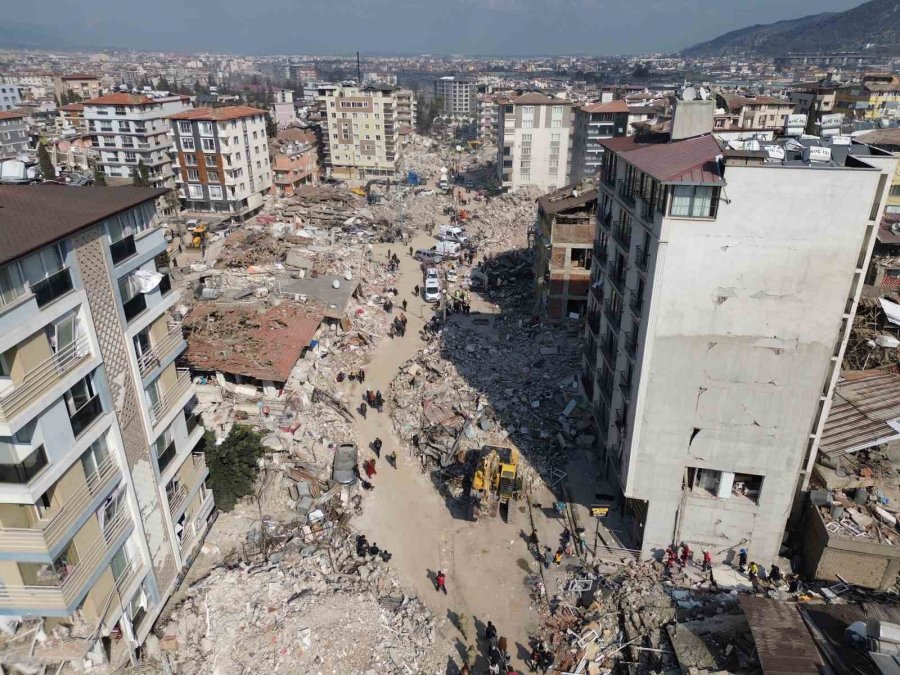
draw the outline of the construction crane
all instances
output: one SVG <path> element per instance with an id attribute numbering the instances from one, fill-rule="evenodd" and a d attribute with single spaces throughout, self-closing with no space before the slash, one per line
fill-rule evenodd
<path id="1" fill-rule="evenodd" d="M 514 522 L 515 512 L 512 502 L 521 496 L 522 482 L 518 474 L 518 450 L 512 447 L 484 445 L 481 450 L 471 478 L 471 487 L 469 493 L 469 519 L 476 521 L 481 517 L 496 517 L 502 508 L 506 510 L 505 518 L 507 523 Z"/>

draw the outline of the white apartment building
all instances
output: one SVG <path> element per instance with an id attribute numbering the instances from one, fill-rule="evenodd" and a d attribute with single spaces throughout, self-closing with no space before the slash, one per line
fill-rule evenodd
<path id="1" fill-rule="evenodd" d="M 498 159 L 498 176 L 503 188 L 513 190 L 527 186 L 536 186 L 545 191 L 552 191 L 568 183 L 572 132 L 572 102 L 553 98 L 537 93 L 529 93 L 517 97 L 501 105 L 497 131 Z"/>
<path id="2" fill-rule="evenodd" d="M 174 114 L 169 118 L 175 141 L 174 150 L 175 156 L 176 180 L 182 205 L 186 210 L 225 213 L 243 219 L 252 216 L 262 208 L 265 194 L 272 188 L 273 175 L 270 163 L 266 130 L 266 111 L 246 106 L 227 106 L 216 108 L 197 108 Z"/>
<path id="3" fill-rule="evenodd" d="M 174 175 L 171 164 L 171 141 L 168 135 L 170 127 L 167 116 L 190 108 L 190 100 L 184 96 L 168 96 L 156 98 L 128 93 L 115 93 L 84 101 L 83 115 L 88 133 L 93 134 L 93 144 L 97 154 L 97 169 L 106 176 L 109 183 L 125 183 L 135 177 L 139 161 L 148 168 L 151 185 L 155 187 L 174 187 Z"/>
<path id="4" fill-rule="evenodd" d="M 6 84 L 0 84 L 0 112 L 13 110 L 19 108 L 22 104 L 23 86 L 19 84 Z"/>
<path id="5" fill-rule="evenodd" d="M 896 159 L 886 152 L 860 144 L 832 146 L 816 139 L 764 146 L 765 153 L 728 150 L 706 131 L 712 128 L 712 101 L 678 102 L 670 142 L 650 143 L 633 136 L 600 141 L 604 146 L 582 380 L 597 419 L 607 479 L 621 492 L 632 545 L 649 557 L 683 541 L 696 550 L 710 549 L 717 563 L 747 547 L 750 559 L 768 566 L 778 554 L 797 490 L 806 486 L 832 396 Z"/>
<path id="6" fill-rule="evenodd" d="M 417 101 L 415 91 L 408 89 L 399 89 L 396 91 L 397 105 L 397 124 L 401 126 L 408 126 L 412 129 L 415 129 L 417 120 Z"/>
<path id="7" fill-rule="evenodd" d="M 4 667 L 21 666 L 21 672 L 81 672 L 87 657 L 106 673 L 124 666 L 143 642 L 190 559 L 197 554 L 214 514 L 214 499 L 205 482 L 208 474 L 204 453 L 195 451 L 204 432 L 194 408 L 196 401 L 189 372 L 176 368 L 175 359 L 187 346 L 170 310 L 181 300 L 166 276 L 157 272 L 155 257 L 166 250 L 165 233 L 153 204 L 163 190 L 137 187 L 66 188 L 50 185 L 0 186 L 0 405 L 0 616 L 18 618 L 19 640 L 4 639 L 0 654 Z M 42 630 L 49 639 L 34 641 L 34 629 Z"/>
<path id="8" fill-rule="evenodd" d="M 476 80 L 462 77 L 448 76 L 436 79 L 434 85 L 434 95 L 442 100 L 442 114 L 454 118 L 468 118 L 475 119 L 478 111 L 477 104 L 478 85 Z"/>
<path id="9" fill-rule="evenodd" d="M 388 85 L 372 85 L 364 87 L 326 85 L 320 90 L 320 97 L 325 103 L 326 121 L 323 127 L 323 152 L 327 170 L 333 178 L 363 180 L 377 176 L 394 176 L 397 170 L 399 158 L 399 133 L 398 110 L 399 104 L 396 88 Z"/>

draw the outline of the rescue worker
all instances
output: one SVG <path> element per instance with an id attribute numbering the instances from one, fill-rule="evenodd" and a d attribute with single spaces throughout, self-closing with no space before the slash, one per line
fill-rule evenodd
<path id="1" fill-rule="evenodd" d="M 750 561 L 748 568 L 748 575 L 750 580 L 753 581 L 757 579 L 759 571 L 758 565 L 754 561 Z"/>
<path id="2" fill-rule="evenodd" d="M 711 571 L 712 561 L 711 554 L 709 550 L 703 550 L 703 563 L 702 567 L 703 571 Z"/>
<path id="3" fill-rule="evenodd" d="M 435 579 L 436 589 L 437 592 L 443 591 L 445 595 L 447 595 L 446 584 L 446 576 L 443 572 L 439 570 L 436 575 Z"/>

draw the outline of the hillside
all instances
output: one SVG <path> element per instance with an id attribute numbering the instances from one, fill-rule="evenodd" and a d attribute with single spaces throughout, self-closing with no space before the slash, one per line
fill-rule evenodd
<path id="1" fill-rule="evenodd" d="M 681 52 L 683 56 L 716 56 L 738 54 L 779 55 L 790 53 L 806 53 L 871 50 L 894 53 L 900 52 L 900 0 L 872 0 L 844 12 L 829 12 L 763 25 L 756 25 L 729 32 L 712 40 L 689 47 Z"/>

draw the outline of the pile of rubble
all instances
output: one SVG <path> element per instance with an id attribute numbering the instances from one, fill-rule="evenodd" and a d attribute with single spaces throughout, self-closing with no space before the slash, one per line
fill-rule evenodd
<path id="1" fill-rule="evenodd" d="M 842 365 L 844 370 L 863 370 L 898 364 L 900 360 L 900 341 L 897 337 L 897 326 L 887 320 L 879 298 L 861 297 L 855 314 Z M 895 293 L 892 298 L 896 299 Z"/>
<path id="2" fill-rule="evenodd" d="M 218 568 L 190 588 L 184 601 L 173 613 L 159 640 L 148 642 L 149 656 L 167 660 L 176 673 L 304 672 L 403 673 L 436 672 L 446 657 L 446 647 L 439 645 L 438 620 L 414 597 L 406 596 L 380 557 L 358 557 L 346 540 L 331 549 L 301 544 L 287 545 L 276 555 L 270 555 L 268 562 L 240 565 L 232 569 Z"/>

